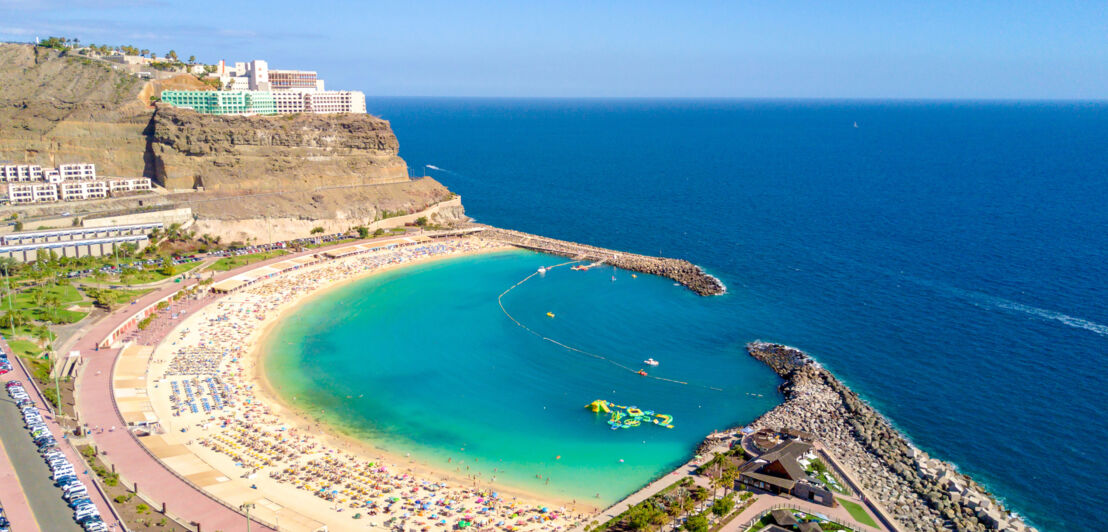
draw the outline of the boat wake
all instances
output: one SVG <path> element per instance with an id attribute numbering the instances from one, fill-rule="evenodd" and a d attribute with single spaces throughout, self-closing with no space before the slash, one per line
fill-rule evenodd
<path id="1" fill-rule="evenodd" d="M 1087 330 L 1103 336 L 1108 336 L 1108 325 L 1103 324 L 1051 310 L 1037 307 L 980 292 L 962 289 L 947 284 L 915 277 L 910 275 L 900 274 L 902 278 L 927 287 L 956 296 L 980 307 L 989 307 L 1023 314 L 1050 321 L 1055 321 L 1071 327 Z"/>
<path id="2" fill-rule="evenodd" d="M 1001 308 L 1024 313 L 1039 317 L 1044 319 L 1057 321 L 1072 327 L 1088 330 L 1103 336 L 1108 336 L 1108 325 L 1101 324 L 1080 318 L 1053 311 L 998 298 L 991 298 L 995 300 L 994 304 Z"/>

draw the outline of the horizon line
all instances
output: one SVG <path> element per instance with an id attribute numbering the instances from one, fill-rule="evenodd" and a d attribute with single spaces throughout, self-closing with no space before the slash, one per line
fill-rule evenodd
<path id="1" fill-rule="evenodd" d="M 1108 97 L 1096 98 L 1085 98 L 1063 97 L 1056 98 L 1040 97 L 1017 98 L 1011 97 L 844 97 L 795 97 L 753 96 L 582 96 L 578 95 L 562 96 L 521 96 L 499 95 L 370 95 L 366 94 L 366 98 L 391 99 L 456 99 L 515 100 L 691 100 L 740 101 L 777 101 L 782 102 L 795 101 L 822 102 L 898 102 L 1001 103 L 1108 103 Z"/>

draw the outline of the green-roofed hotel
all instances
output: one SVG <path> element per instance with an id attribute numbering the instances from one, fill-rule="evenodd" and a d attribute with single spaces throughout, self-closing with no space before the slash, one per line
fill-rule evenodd
<path id="1" fill-rule="evenodd" d="M 200 113 L 218 115 L 277 115 L 275 99 L 272 93 L 267 91 L 207 91 L 185 90 L 166 90 L 161 93 L 161 100 L 176 107 L 191 109 Z"/>

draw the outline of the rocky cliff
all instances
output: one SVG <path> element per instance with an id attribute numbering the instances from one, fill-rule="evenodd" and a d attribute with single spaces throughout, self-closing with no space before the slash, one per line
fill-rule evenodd
<path id="1" fill-rule="evenodd" d="M 398 142 L 387 121 L 368 115 L 294 115 L 274 117 L 216 117 L 162 105 L 152 106 L 149 101 L 164 89 L 207 89 L 206 85 L 186 74 L 158 81 L 144 81 L 106 62 L 29 45 L 0 43 L 0 162 L 51 166 L 73 162 L 93 162 L 103 176 L 146 176 L 173 192 L 204 191 L 116 200 L 17 207 L 29 216 L 190 203 L 200 218 L 245 223 L 249 220 L 330 220 L 335 225 L 377 217 L 382 212 L 415 212 L 451 197 L 450 191 L 433 180 L 408 181 L 405 162 L 398 156 Z M 442 213 L 444 221 L 464 217 L 460 207 Z"/>
<path id="2" fill-rule="evenodd" d="M 54 50 L 26 45 L 0 44 L 0 160 L 49 166 L 73 162 L 88 161 L 96 163 L 100 173 L 106 175 L 143 175 L 145 170 L 146 137 L 143 132 L 149 121 L 151 110 L 137 98 L 145 82 L 102 63 L 81 57 L 64 56 Z"/>
<path id="3" fill-rule="evenodd" d="M 159 103 L 153 117 L 150 137 L 155 179 L 171 190 L 202 187 L 206 190 L 231 192 L 291 190 L 324 186 L 405 182 L 408 178 L 406 164 L 397 155 L 399 144 L 387 121 L 365 114 L 316 115 L 306 114 L 274 116 L 234 117 L 205 115 Z"/>

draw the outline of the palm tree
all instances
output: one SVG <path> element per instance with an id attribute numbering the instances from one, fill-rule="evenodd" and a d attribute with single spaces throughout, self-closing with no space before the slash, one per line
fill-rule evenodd
<path id="1" fill-rule="evenodd" d="M 45 302 L 46 296 L 41 286 L 33 287 L 29 292 L 36 307 L 41 307 Z"/>
<path id="2" fill-rule="evenodd" d="M 12 330 L 17 327 L 19 327 L 26 323 L 26 317 L 22 311 L 15 310 L 11 310 L 6 312 L 0 320 L 0 326 Z"/>
<path id="3" fill-rule="evenodd" d="M 723 472 L 721 478 L 724 484 L 724 497 L 734 489 L 734 484 L 736 477 L 736 469 L 732 467 L 727 467 Z"/>
<path id="4" fill-rule="evenodd" d="M 103 290 L 103 282 L 107 279 L 107 275 L 103 270 L 98 269 L 93 272 L 93 278 L 97 281 L 98 285 L 98 290 Z"/>
<path id="5" fill-rule="evenodd" d="M 51 340 L 52 334 L 48 327 L 44 324 L 38 326 L 33 329 L 32 334 L 35 339 L 39 340 L 41 347 L 46 347 L 47 343 Z"/>
<path id="6" fill-rule="evenodd" d="M 57 323 L 58 319 L 58 314 L 62 306 L 60 298 L 54 294 L 48 294 L 44 299 L 45 303 L 51 311 L 52 316 L 55 323 Z"/>

